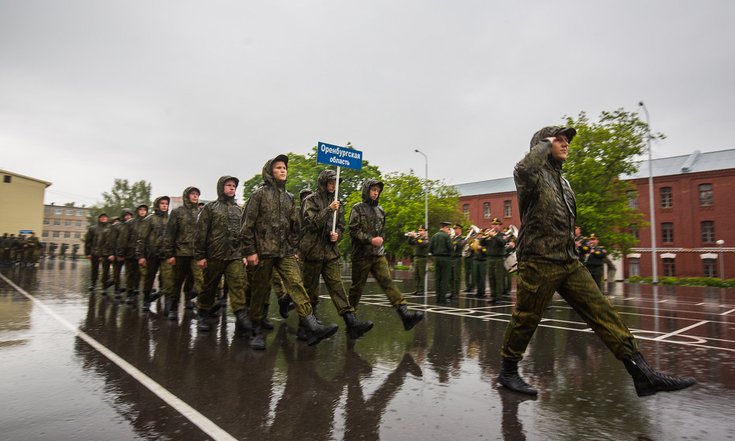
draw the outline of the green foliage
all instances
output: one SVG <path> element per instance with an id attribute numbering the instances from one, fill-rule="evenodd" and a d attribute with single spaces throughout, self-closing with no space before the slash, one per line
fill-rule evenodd
<path id="1" fill-rule="evenodd" d="M 638 165 L 633 159 L 646 151 L 647 124 L 640 119 L 637 113 L 619 109 L 611 112 L 602 112 L 597 123 L 590 121 L 586 113 L 582 112 L 575 118 L 566 116 L 566 125 L 577 129 L 577 135 L 569 146 L 569 156 L 564 166 L 565 174 L 575 192 L 577 199 L 577 224 L 583 227 L 583 234 L 588 235 L 594 233 L 601 238 L 601 243 L 617 255 L 625 252 L 637 244 L 637 240 L 628 230 L 631 225 L 644 226 L 644 215 L 637 210 L 628 207 L 626 192 L 636 190 L 631 182 L 619 180 L 619 175 L 636 173 Z M 652 139 L 663 139 L 664 135 L 657 133 L 651 135 Z"/>
<path id="2" fill-rule="evenodd" d="M 420 225 L 424 224 L 425 216 L 425 202 L 424 189 L 427 181 L 410 173 L 393 172 L 386 175 L 382 180 L 385 186 L 379 201 L 386 213 L 385 240 L 386 251 L 392 258 L 400 258 L 413 255 L 413 250 L 404 234 L 408 231 L 416 231 Z M 437 180 L 428 180 L 429 196 L 429 229 L 431 233 L 438 231 L 440 222 L 444 221 L 453 222 L 461 222 L 463 217 L 459 207 L 459 194 L 455 188 Z M 362 200 L 360 188 L 349 196 L 346 202 L 347 220 L 352 206 Z M 343 240 L 340 245 L 343 254 L 347 255 L 350 245 L 349 240 Z"/>
<path id="3" fill-rule="evenodd" d="M 735 279 L 727 279 L 723 280 L 718 278 L 702 277 L 690 277 L 684 278 L 668 277 L 664 277 L 659 280 L 659 284 L 666 285 L 689 286 L 704 286 L 726 288 L 731 288 L 735 287 Z M 652 284 L 652 277 L 631 276 L 627 281 L 630 283 L 635 283 Z"/>
<path id="4" fill-rule="evenodd" d="M 137 181 L 131 185 L 127 179 L 118 179 L 114 180 L 111 191 L 102 193 L 103 203 L 94 205 L 90 208 L 88 224 L 92 225 L 96 223 L 98 215 L 102 213 L 107 213 L 110 218 L 118 217 L 124 207 L 134 210 L 137 205 L 146 204 L 150 206 L 151 202 L 151 197 L 152 185 L 144 180 Z"/>
<path id="5" fill-rule="evenodd" d="M 302 189 L 308 188 L 316 191 L 318 177 L 321 171 L 331 167 L 316 162 L 317 154 L 317 146 L 314 146 L 307 155 L 288 153 L 289 161 L 286 189 L 297 197 Z M 364 160 L 361 171 L 341 167 L 340 174 L 341 181 L 339 191 L 341 200 L 360 189 L 363 181 L 368 178 L 378 178 L 382 175 L 377 167 Z M 243 200 L 247 200 L 250 196 L 263 182 L 262 173 L 254 176 L 242 183 L 243 195 Z M 346 148 L 354 148 L 348 141 Z"/>

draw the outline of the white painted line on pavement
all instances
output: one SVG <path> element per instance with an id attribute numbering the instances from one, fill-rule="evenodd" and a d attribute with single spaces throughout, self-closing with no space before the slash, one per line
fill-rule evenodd
<path id="1" fill-rule="evenodd" d="M 735 309 L 731 309 L 731 310 L 721 313 L 720 315 L 727 315 L 733 312 L 735 312 Z"/>
<path id="2" fill-rule="evenodd" d="M 703 324 L 709 323 L 709 321 L 701 321 L 699 322 L 691 325 L 680 329 L 676 331 L 659 336 L 655 338 L 654 339 L 654 340 L 659 341 L 664 340 L 669 337 L 677 335 L 696 327 L 700 326 Z"/>
<path id="3" fill-rule="evenodd" d="M 234 437 L 156 382 L 139 370 L 90 336 L 77 328 L 60 316 L 49 307 L 14 283 L 1 273 L 0 278 L 37 305 L 78 337 L 83 340 L 142 384 L 162 400 L 175 409 L 204 432 L 215 440 L 237 440 Z"/>

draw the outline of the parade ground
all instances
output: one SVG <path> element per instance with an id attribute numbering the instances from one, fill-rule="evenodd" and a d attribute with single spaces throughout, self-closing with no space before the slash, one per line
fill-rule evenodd
<path id="1" fill-rule="evenodd" d="M 3 267 L 0 271 L 0 419 L 0 438 L 6 440 L 228 440 L 728 440 L 735 439 L 735 289 L 607 284 L 609 297 L 635 335 L 650 365 L 663 372 L 695 377 L 699 383 L 688 389 L 639 399 L 624 368 L 562 299 L 555 295 L 520 367 L 525 379 L 541 391 L 535 399 L 500 388 L 495 381 L 500 367 L 499 351 L 513 307 L 514 296 L 495 305 L 464 292 L 448 305 L 436 306 L 431 286 L 427 296 L 409 297 L 410 308 L 427 312 L 424 321 L 408 332 L 373 281 L 357 315 L 376 324 L 373 330 L 356 342 L 347 341 L 342 320 L 325 294 L 318 308 L 319 319 L 341 325 L 338 333 L 313 348 L 296 339 L 297 318 L 294 311 L 284 321 L 272 306 L 270 316 L 276 328 L 268 334 L 266 351 L 252 351 L 246 338 L 234 336 L 234 318 L 230 312 L 213 333 L 198 334 L 194 313 L 182 310 L 179 321 L 168 321 L 160 312 L 160 303 L 146 313 L 108 295 L 88 293 L 89 265 L 86 261 L 46 260 L 37 268 Z M 395 281 L 404 294 L 415 291 L 410 277 Z"/>

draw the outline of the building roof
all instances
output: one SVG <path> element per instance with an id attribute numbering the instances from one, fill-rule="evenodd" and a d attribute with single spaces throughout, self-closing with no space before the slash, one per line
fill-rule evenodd
<path id="1" fill-rule="evenodd" d="M 703 153 L 696 149 L 692 154 L 655 159 L 651 162 L 654 177 L 661 176 L 667 176 L 700 172 L 733 169 L 735 168 L 735 149 L 730 149 Z M 649 174 L 648 167 L 649 169 L 648 160 L 639 161 L 639 168 L 637 173 L 630 175 L 622 175 L 620 179 L 627 180 L 647 178 Z"/>
<path id="2" fill-rule="evenodd" d="M 516 192 L 515 183 L 513 177 L 503 178 L 480 181 L 453 185 L 462 196 L 470 196 L 488 194 L 510 192 Z"/>
<path id="3" fill-rule="evenodd" d="M 52 185 L 52 183 L 48 181 L 43 180 L 27 176 L 14 172 L 2 169 L 0 169 L 0 174 L 6 174 L 15 176 L 21 178 L 30 180 L 44 184 L 47 187 L 51 185 Z"/>

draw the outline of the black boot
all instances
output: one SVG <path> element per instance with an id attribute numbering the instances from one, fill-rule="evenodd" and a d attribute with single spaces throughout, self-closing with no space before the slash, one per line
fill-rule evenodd
<path id="1" fill-rule="evenodd" d="M 303 321 L 299 320 L 299 324 L 297 329 L 296 336 L 297 340 L 303 341 L 307 341 L 310 337 L 310 333 L 304 324 Z"/>
<path id="2" fill-rule="evenodd" d="M 167 299 L 166 302 L 166 306 L 167 316 L 168 320 L 174 321 L 178 321 L 179 316 L 178 313 L 178 302 L 177 302 L 173 299 Z"/>
<path id="3" fill-rule="evenodd" d="M 523 380 L 518 373 L 518 361 L 513 361 L 506 359 L 502 359 L 502 369 L 497 379 L 500 384 L 507 388 L 520 393 L 528 395 L 537 395 L 539 392 Z"/>
<path id="4" fill-rule="evenodd" d="M 354 340 L 359 338 L 365 334 L 373 328 L 373 321 L 359 321 L 355 315 L 350 312 L 346 312 L 348 313 L 343 314 L 343 318 L 347 327 L 346 331 L 349 338 Z"/>
<path id="5" fill-rule="evenodd" d="M 405 304 L 400 306 L 397 310 L 402 320 L 405 330 L 409 330 L 411 329 L 424 318 L 424 314 L 421 312 L 410 312 Z"/>
<path id="6" fill-rule="evenodd" d="M 193 310 L 194 306 L 192 299 L 196 297 L 197 297 L 197 293 L 195 291 L 191 291 L 191 292 L 185 294 L 185 309 L 189 310 Z"/>
<path id="7" fill-rule="evenodd" d="M 633 379 L 637 395 L 640 397 L 651 395 L 663 391 L 674 391 L 686 388 L 695 384 L 696 380 L 691 377 L 679 377 L 671 376 L 658 372 L 651 368 L 640 353 L 635 353 L 630 360 L 623 360 L 626 369 Z"/>
<path id="8" fill-rule="evenodd" d="M 253 331 L 254 327 L 249 315 L 249 311 L 246 307 L 245 309 L 241 309 L 235 312 L 235 331 L 236 335 L 245 336 L 249 335 Z"/>
<path id="9" fill-rule="evenodd" d="M 151 296 L 152 298 L 151 293 L 145 292 L 144 291 L 143 306 L 143 311 L 149 311 L 150 307 L 151 302 L 152 304 Z"/>
<path id="10" fill-rule="evenodd" d="M 263 317 L 261 321 L 261 327 L 265 330 L 273 330 L 274 328 L 273 324 L 269 321 L 268 316 L 269 304 L 265 304 L 263 308 Z"/>
<path id="11" fill-rule="evenodd" d="M 212 327 L 211 322 L 212 318 L 209 310 L 203 309 L 198 309 L 197 318 L 197 330 L 201 332 L 207 332 L 211 331 Z"/>
<path id="12" fill-rule="evenodd" d="M 259 324 L 254 328 L 253 332 L 253 336 L 249 344 L 252 349 L 259 350 L 265 350 L 266 348 L 265 337 L 261 325 Z"/>
<path id="13" fill-rule="evenodd" d="M 278 299 L 279 311 L 280 316 L 285 319 L 288 318 L 289 307 L 291 302 L 291 300 L 289 296 L 288 295 L 284 295 L 284 296 Z"/>
<path id="14" fill-rule="evenodd" d="M 305 328 L 310 332 L 307 341 L 308 345 L 312 346 L 317 344 L 324 339 L 331 337 L 338 330 L 338 326 L 335 324 L 326 325 L 319 323 L 314 315 L 310 315 L 299 319 L 303 323 Z"/>
<path id="15" fill-rule="evenodd" d="M 130 305 L 134 305 L 136 304 L 137 294 L 134 292 L 129 292 L 125 301 L 126 304 Z"/>

